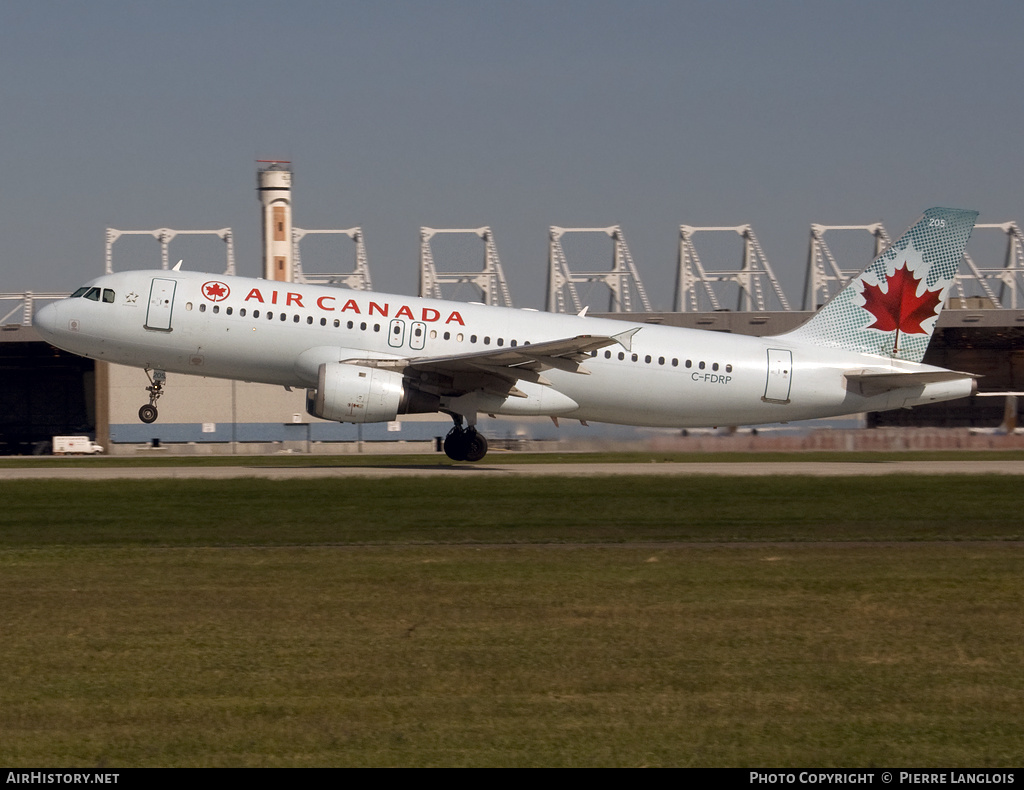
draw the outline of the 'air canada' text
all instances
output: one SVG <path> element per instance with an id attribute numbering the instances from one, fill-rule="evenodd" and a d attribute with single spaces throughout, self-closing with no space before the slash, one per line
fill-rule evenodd
<path id="1" fill-rule="evenodd" d="M 412 308 L 402 304 L 393 315 L 389 316 L 390 302 L 379 303 L 370 300 L 365 309 L 365 315 L 379 315 L 383 317 L 406 318 L 413 321 L 417 320 L 428 323 L 440 321 L 442 314 L 434 308 L 421 307 L 419 316 L 414 315 Z M 293 306 L 306 309 L 302 294 L 291 292 L 284 293 L 282 302 L 279 292 L 275 290 L 269 293 L 269 300 L 265 299 L 263 294 L 259 288 L 252 288 L 243 301 L 254 301 L 264 304 L 281 304 L 286 307 Z M 316 306 L 323 311 L 345 313 L 364 314 L 364 310 L 359 305 L 355 299 L 348 299 L 339 307 L 340 298 L 324 294 L 316 299 Z M 451 311 L 443 323 L 448 324 L 456 323 L 464 327 L 465 323 L 458 311 Z"/>

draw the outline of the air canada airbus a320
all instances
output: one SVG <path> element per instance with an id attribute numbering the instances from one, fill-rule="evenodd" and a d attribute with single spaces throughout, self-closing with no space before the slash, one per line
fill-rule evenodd
<path id="1" fill-rule="evenodd" d="M 133 271 L 102 276 L 37 312 L 33 324 L 52 345 L 89 358 L 143 368 L 149 377 L 149 402 L 138 410 L 142 422 L 153 423 L 169 372 L 307 388 L 307 412 L 325 420 L 356 423 L 391 421 L 401 414 L 444 412 L 455 422 L 443 445 L 449 458 L 478 462 L 487 452 L 487 441 L 477 430 L 478 415 L 539 415 L 628 425 L 677 428 L 774 423 L 907 407 L 968 396 L 976 389 L 974 375 L 921 364 L 977 215 L 974 211 L 933 207 L 863 272 L 798 329 L 779 336 L 753 337 L 575 316 L 182 271 Z"/>

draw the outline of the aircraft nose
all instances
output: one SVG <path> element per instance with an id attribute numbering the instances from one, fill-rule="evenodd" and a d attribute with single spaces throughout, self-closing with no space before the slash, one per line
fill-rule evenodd
<path id="1" fill-rule="evenodd" d="M 51 339 L 56 334 L 59 319 L 58 310 L 58 305 L 55 303 L 51 303 L 36 311 L 33 317 L 33 325 L 44 338 Z"/>

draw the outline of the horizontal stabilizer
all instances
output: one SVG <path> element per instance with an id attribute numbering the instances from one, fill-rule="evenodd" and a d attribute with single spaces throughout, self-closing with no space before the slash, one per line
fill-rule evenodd
<path id="1" fill-rule="evenodd" d="M 947 370 L 908 372 L 874 372 L 866 370 L 859 372 L 849 372 L 845 374 L 847 382 L 858 390 L 860 394 L 869 397 L 881 394 L 893 390 L 933 383 L 980 378 L 977 374 Z"/>
<path id="2" fill-rule="evenodd" d="M 981 392 L 975 393 L 977 397 L 1017 397 L 1024 396 L 1024 392 L 1014 391 L 999 391 L 995 392 Z"/>

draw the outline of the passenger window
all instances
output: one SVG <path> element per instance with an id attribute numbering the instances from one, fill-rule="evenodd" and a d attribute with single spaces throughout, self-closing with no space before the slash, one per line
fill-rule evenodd
<path id="1" fill-rule="evenodd" d="M 254 318 L 259 318 L 260 316 L 260 311 L 258 310 L 254 310 L 253 315 Z"/>
<path id="2" fill-rule="evenodd" d="M 204 303 L 200 303 L 199 308 L 199 312 L 205 312 L 206 310 L 206 304 Z"/>
<path id="3" fill-rule="evenodd" d="M 219 313 L 220 307 L 219 309 L 219 305 L 214 305 L 212 309 L 213 313 Z"/>
<path id="4" fill-rule="evenodd" d="M 607 350 L 604 352 L 604 356 L 606 359 L 610 359 L 611 357 L 611 352 Z"/>
<path id="5" fill-rule="evenodd" d="M 652 360 L 652 358 L 650 355 L 646 355 L 645 358 L 645 363 L 650 364 Z"/>
<path id="6" fill-rule="evenodd" d="M 233 312 L 233 308 L 231 307 L 227 307 L 225 313 L 230 316 Z"/>
<path id="7" fill-rule="evenodd" d="M 245 308 L 241 308 L 239 312 L 239 313 L 241 317 L 245 317 L 247 312 Z M 255 316 L 258 317 L 258 316 L 259 315 Z"/>
<path id="8" fill-rule="evenodd" d="M 718 371 L 719 367 L 719 364 L 717 363 L 713 363 L 712 368 L 713 371 Z"/>
<path id="9" fill-rule="evenodd" d="M 727 373 L 731 373 L 733 369 L 733 367 L 731 364 L 727 364 L 725 369 Z"/>
<path id="10" fill-rule="evenodd" d="M 624 352 L 619 352 L 618 354 L 618 358 L 620 361 L 624 360 L 625 356 Z"/>
<path id="11" fill-rule="evenodd" d="M 193 304 L 190 302 L 186 302 L 185 307 L 186 311 L 191 311 L 193 308 Z"/>

